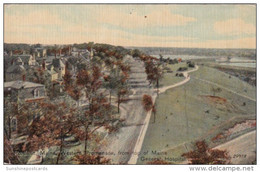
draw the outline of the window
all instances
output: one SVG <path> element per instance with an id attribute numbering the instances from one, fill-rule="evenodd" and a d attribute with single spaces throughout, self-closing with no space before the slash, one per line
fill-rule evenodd
<path id="1" fill-rule="evenodd" d="M 33 120 L 38 119 L 39 119 L 40 115 L 38 113 L 34 113 L 36 114 L 33 114 Z"/>
<path id="2" fill-rule="evenodd" d="M 15 118 L 11 120 L 11 129 L 12 131 L 16 131 L 17 129 L 17 119 Z"/>
<path id="3" fill-rule="evenodd" d="M 35 98 L 40 96 L 39 90 L 37 89 L 35 89 L 34 92 L 34 96 Z"/>

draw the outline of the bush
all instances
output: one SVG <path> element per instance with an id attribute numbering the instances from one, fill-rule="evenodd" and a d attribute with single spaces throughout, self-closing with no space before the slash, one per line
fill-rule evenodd
<path id="1" fill-rule="evenodd" d="M 187 69 L 187 67 L 181 67 L 176 71 L 186 71 Z"/>
<path id="2" fill-rule="evenodd" d="M 195 66 L 195 64 L 196 63 L 192 62 L 188 64 L 188 66 L 194 68 Z"/>
<path id="3" fill-rule="evenodd" d="M 147 112 L 151 110 L 153 108 L 153 104 L 152 97 L 149 95 L 145 95 L 147 94 L 143 95 L 143 98 L 142 103 L 144 107 L 144 108 Z"/>
<path id="4" fill-rule="evenodd" d="M 180 77 L 184 77 L 184 74 L 182 73 L 176 73 L 176 76 Z"/>
<path id="5" fill-rule="evenodd" d="M 229 164 L 230 162 L 231 157 L 229 156 L 227 151 L 226 150 L 222 150 L 214 149 L 209 148 L 205 141 L 204 140 L 202 141 L 197 141 L 195 144 L 195 150 L 182 154 L 183 157 L 187 158 L 190 162 L 189 164 Z"/>

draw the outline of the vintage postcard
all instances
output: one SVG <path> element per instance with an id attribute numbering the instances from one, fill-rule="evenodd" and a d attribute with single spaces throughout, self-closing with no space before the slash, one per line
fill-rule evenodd
<path id="1" fill-rule="evenodd" d="M 247 165 L 256 164 L 256 4 L 19 4 L 3 4 L 4 43 L 3 57 L 4 69 L 4 128 L 4 164 L 43 165 L 66 164 L 72 165 L 81 164 L 108 164 L 121 165 L 136 164 L 140 165 L 157 164 L 183 165 L 194 164 L 221 164 Z"/>

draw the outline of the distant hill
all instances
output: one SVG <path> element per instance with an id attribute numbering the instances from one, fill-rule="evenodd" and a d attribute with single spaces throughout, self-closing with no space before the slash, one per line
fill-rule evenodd
<path id="1" fill-rule="evenodd" d="M 147 54 L 152 55 L 160 55 L 158 54 L 165 55 L 186 55 L 205 56 L 217 56 L 236 57 L 246 57 L 252 59 L 256 59 L 256 49 L 213 49 L 193 48 L 173 48 L 155 47 L 127 47 L 125 48 L 134 49 L 138 49 Z"/>

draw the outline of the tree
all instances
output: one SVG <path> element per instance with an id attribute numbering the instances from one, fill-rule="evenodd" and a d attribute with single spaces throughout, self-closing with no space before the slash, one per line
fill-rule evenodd
<path id="1" fill-rule="evenodd" d="M 124 96 L 127 95 L 129 89 L 128 86 L 127 81 L 129 77 L 130 68 L 131 67 L 127 65 L 122 63 L 122 61 L 117 59 L 118 60 L 114 61 L 111 60 L 107 65 L 109 69 L 109 75 L 105 75 L 104 78 L 104 87 L 108 89 L 110 93 L 110 104 L 111 102 L 111 94 L 114 93 L 116 94 L 117 98 L 118 113 L 120 112 L 120 108 L 119 107 L 121 103 L 125 101 Z"/>
<path id="2" fill-rule="evenodd" d="M 152 97 L 149 95 L 145 95 L 147 94 L 143 95 L 142 103 L 144 107 L 144 108 L 147 112 L 151 110 L 153 108 L 153 104 Z"/>
<path id="3" fill-rule="evenodd" d="M 65 75 L 63 76 L 64 88 L 66 90 L 70 89 L 73 85 L 72 75 L 70 73 L 68 69 L 68 67 L 69 63 L 67 62 L 66 61 L 65 71 Z"/>
<path id="4" fill-rule="evenodd" d="M 222 150 L 214 149 L 209 148 L 205 141 L 204 140 L 202 141 L 197 141 L 195 144 L 195 150 L 185 153 L 182 156 L 186 158 L 190 161 L 189 164 L 229 164 L 230 162 L 230 156 L 229 156 L 227 151 L 226 150 Z"/>
<path id="5" fill-rule="evenodd" d="M 14 102 L 10 100 L 13 99 L 9 96 L 5 96 L 4 101 L 4 127 L 5 135 L 8 140 L 11 139 L 12 135 L 12 129 L 11 122 L 19 113 L 18 109 L 18 105 L 17 102 Z"/>
<path id="6" fill-rule="evenodd" d="M 143 61 L 145 62 L 145 69 L 147 70 L 145 70 L 147 74 L 147 79 L 149 80 L 150 84 L 153 83 L 155 83 L 157 88 L 157 92 L 158 94 L 159 86 L 159 80 L 162 78 L 163 74 L 162 70 L 160 66 L 161 64 L 157 62 L 155 62 L 155 59 L 151 57 L 147 56 L 149 57 L 143 58 L 147 60 Z"/>
<path id="7" fill-rule="evenodd" d="M 86 47 L 88 50 L 89 52 L 94 45 L 94 42 L 89 42 L 88 44 L 87 42 L 87 47 Z"/>
<path id="8" fill-rule="evenodd" d="M 64 146 L 64 141 L 65 137 L 73 133 L 74 129 L 77 125 L 77 122 L 74 113 L 73 114 L 74 109 L 70 107 L 67 103 L 63 102 L 57 103 L 48 103 L 44 102 L 40 104 L 42 112 L 42 116 L 34 120 L 30 126 L 28 134 L 29 135 L 28 140 L 27 138 L 28 143 L 24 145 L 24 150 L 33 151 L 38 151 L 39 149 L 43 149 L 48 148 L 52 146 L 59 146 L 58 156 L 57 154 L 56 164 L 59 164 Z"/>
<path id="9" fill-rule="evenodd" d="M 134 57 L 139 57 L 143 54 L 142 53 L 140 50 L 136 49 L 133 49 L 135 50 L 132 50 L 131 55 Z"/>
<path id="10" fill-rule="evenodd" d="M 149 95 L 144 94 L 143 97 L 142 102 L 143 106 L 147 113 L 148 112 L 149 112 L 151 109 L 154 114 L 154 124 L 155 122 L 155 115 L 156 111 L 155 106 L 153 103 L 152 97 Z"/>
<path id="11" fill-rule="evenodd" d="M 18 156 L 14 151 L 10 141 L 7 137 L 5 133 L 4 135 L 4 162 L 10 164 L 21 164 L 21 162 Z"/>
<path id="12" fill-rule="evenodd" d="M 159 81 L 162 77 L 163 76 L 162 69 L 160 67 L 160 63 L 157 63 L 157 65 L 155 65 L 153 72 L 154 76 L 154 80 L 156 83 L 157 91 L 157 95 L 159 92 Z"/>
<path id="13" fill-rule="evenodd" d="M 111 97 L 113 89 L 114 88 L 116 87 L 116 79 L 114 75 L 106 75 L 102 78 L 104 78 L 104 87 L 109 90 L 109 102 L 111 105 Z"/>
<path id="14" fill-rule="evenodd" d="M 222 89 L 218 87 L 219 88 L 212 87 L 211 90 L 213 92 L 213 96 L 217 95 L 216 94 L 216 93 L 220 93 L 222 90 Z"/>
<path id="15" fill-rule="evenodd" d="M 124 98 L 125 95 L 127 95 L 128 91 L 127 79 L 129 78 L 128 71 L 129 73 L 130 68 L 124 65 L 123 65 L 121 61 L 119 61 L 115 63 L 116 65 L 116 67 L 114 71 L 112 71 L 112 75 L 114 75 L 115 83 L 116 87 L 114 88 L 116 92 L 117 96 L 118 112 L 119 114 L 120 110 L 120 104 L 125 101 Z"/>
<path id="16" fill-rule="evenodd" d="M 79 116 L 78 120 L 83 129 L 83 130 L 79 129 L 77 133 L 79 138 L 84 141 L 84 156 L 87 156 L 87 149 L 88 141 L 95 131 L 99 128 L 103 126 L 107 126 L 111 122 L 111 108 L 110 104 L 108 104 L 107 100 L 103 94 L 100 90 L 101 84 L 102 84 L 101 79 L 102 74 L 101 76 L 100 68 L 96 66 L 93 66 L 91 70 L 91 71 L 82 70 L 78 73 L 76 82 L 78 87 L 85 92 L 86 99 L 87 99 L 89 103 L 88 108 L 85 112 L 85 113 L 80 116 Z"/>
<path id="17" fill-rule="evenodd" d="M 25 134 L 30 120 L 29 116 L 30 117 L 34 112 L 33 109 L 29 108 L 30 107 L 29 104 L 23 101 L 14 93 L 10 94 L 12 95 L 5 95 L 4 101 L 5 105 L 4 110 L 4 131 L 8 140 L 12 138 L 12 133 L 15 132 L 19 134 L 23 134 L 25 131 Z M 15 124 L 11 124 L 14 123 L 11 121 L 14 121 Z"/>
<path id="18" fill-rule="evenodd" d="M 159 54 L 160 58 L 160 62 L 163 62 L 163 55 L 161 54 Z"/>

